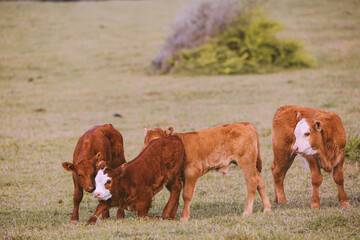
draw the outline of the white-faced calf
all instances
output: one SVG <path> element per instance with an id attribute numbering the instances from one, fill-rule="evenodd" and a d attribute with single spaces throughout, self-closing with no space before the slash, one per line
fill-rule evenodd
<path id="1" fill-rule="evenodd" d="M 292 164 L 296 155 L 299 154 L 306 159 L 310 167 L 313 189 L 313 193 L 311 201 L 312 208 L 319 208 L 319 204 L 320 200 L 318 192 L 322 181 L 322 175 L 320 169 L 333 173 L 333 178 L 338 188 L 338 195 L 339 201 L 342 206 L 350 206 L 344 190 L 343 166 L 345 153 L 346 137 L 345 131 L 339 116 L 334 113 L 318 109 L 293 106 L 285 106 L 278 109 L 273 118 L 272 133 L 272 141 L 274 157 L 272 165 L 272 169 L 275 185 L 275 197 L 274 201 L 277 203 L 286 203 L 286 199 L 283 184 L 286 173 Z"/>
<path id="2" fill-rule="evenodd" d="M 93 216 L 88 220 L 88 224 L 92 224 L 96 222 L 98 215 L 112 207 L 117 207 L 136 211 L 137 216 L 142 217 L 147 217 L 153 197 L 165 186 L 171 192 L 169 200 L 162 213 L 162 218 L 171 219 L 175 219 L 179 201 L 180 193 L 182 188 L 183 180 L 182 176 L 185 153 L 183 144 L 178 137 L 173 136 L 171 137 L 157 139 L 153 141 L 133 160 L 115 169 L 108 168 L 103 161 L 98 166 L 99 170 L 95 178 L 96 184 L 96 188 L 93 194 L 94 198 L 100 201 L 100 202 Z"/>

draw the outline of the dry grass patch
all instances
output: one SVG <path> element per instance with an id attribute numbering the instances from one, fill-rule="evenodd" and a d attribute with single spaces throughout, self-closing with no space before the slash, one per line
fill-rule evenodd
<path id="1" fill-rule="evenodd" d="M 345 165 L 345 189 L 352 207 L 342 210 L 337 199 L 337 190 L 330 174 L 326 174 L 320 190 L 321 209 L 316 211 L 309 208 L 312 189 L 309 170 L 297 159 L 285 179 L 285 189 L 289 202 L 288 206 L 274 206 L 270 214 L 263 214 L 260 196 L 256 196 L 253 215 L 245 218 L 241 216 L 246 197 L 246 188 L 240 168 L 231 168 L 228 177 L 210 173 L 199 179 L 192 205 L 192 219 L 186 223 L 178 221 L 153 221 L 135 218 L 134 214 L 127 212 L 125 220 L 115 221 L 115 212 L 111 211 L 112 219 L 90 227 L 83 226 L 98 204 L 86 193 L 80 211 L 80 223 L 74 227 L 69 225 L 72 203 L 73 186 L 71 176 L 61 168 L 61 163 L 71 160 L 76 141 L 87 130 L 98 123 L 111 123 L 124 135 L 126 159 L 134 159 L 143 145 L 143 128 L 164 127 L 171 124 L 179 131 L 191 131 L 236 121 L 248 121 L 253 123 L 259 132 L 263 165 L 263 176 L 269 197 L 273 199 L 273 181 L 270 168 L 272 157 L 270 134 L 272 116 L 279 106 L 289 104 L 325 108 L 341 115 L 346 131 L 352 133 L 359 127 L 360 111 L 360 77 L 358 57 L 360 53 L 360 9 L 357 1 L 281 1 L 270 1 L 268 5 L 270 16 L 286 24 L 282 35 L 302 39 L 311 48 L 319 62 L 318 68 L 259 75 L 204 77 L 147 76 L 144 71 L 167 35 L 167 26 L 184 1 L 155 1 L 77 2 L 64 3 L 16 2 L 0 2 L 0 237 L 34 239 L 95 238 L 116 239 L 120 238 L 183 239 L 195 238 L 316 239 L 359 238 L 360 206 L 359 166 L 348 161 Z M 150 215 L 160 215 L 169 193 L 164 190 L 155 199 Z M 123 118 L 113 117 L 114 113 L 122 114 Z M 183 203 L 181 199 L 178 214 L 178 220 Z"/>

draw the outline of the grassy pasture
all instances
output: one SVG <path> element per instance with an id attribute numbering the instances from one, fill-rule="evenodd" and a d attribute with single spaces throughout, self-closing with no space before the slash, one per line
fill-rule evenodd
<path id="1" fill-rule="evenodd" d="M 265 239 L 360 239 L 360 203 L 356 200 L 360 195 L 360 178 L 359 163 L 345 164 L 345 189 L 352 207 L 344 209 L 339 206 L 336 186 L 330 174 L 325 174 L 320 190 L 321 210 L 311 210 L 310 205 L 312 190 L 309 171 L 298 158 L 287 174 L 285 185 L 289 206 L 274 206 L 271 213 L 263 214 L 259 195 L 255 196 L 254 215 L 242 217 L 246 196 L 246 186 L 240 168 L 232 167 L 226 177 L 212 171 L 199 179 L 192 204 L 190 221 L 154 221 L 136 218 L 134 212 L 127 212 L 124 220 L 114 221 L 115 209 L 111 211 L 111 221 L 100 221 L 94 226 L 86 227 L 85 223 L 96 208 L 97 202 L 86 193 L 80 208 L 80 223 L 74 226 L 68 224 L 72 208 L 72 176 L 61 167 L 62 162 L 71 160 L 76 141 L 86 130 L 97 124 L 111 123 L 123 134 L 127 161 L 133 159 L 142 147 L 143 128 L 162 127 L 172 124 L 179 131 L 189 131 L 237 121 L 253 122 L 259 132 L 263 165 L 263 174 L 269 198 L 273 199 L 273 182 L 270 167 L 272 159 L 271 140 L 271 122 L 273 114 L 279 106 L 289 104 L 317 107 L 337 112 L 341 117 L 348 134 L 360 128 L 360 3 L 356 0 L 321 0 L 317 1 L 271 0 L 266 3 L 270 16 L 285 24 L 281 37 L 301 39 L 318 60 L 318 65 L 311 69 L 285 71 L 271 74 L 203 77 L 155 76 L 147 74 L 149 63 L 163 43 L 175 14 L 189 1 L 154 1 L 76 2 L 64 3 L 14 2 L 0 2 L 0 237 L 24 239 L 75 239 L 79 238 L 180 239 Z M 169 195 L 165 189 L 156 196 L 150 216 L 160 215 Z M 181 199 L 177 220 L 184 205 Z M 113 117 L 114 113 L 122 114 L 122 118 Z"/>

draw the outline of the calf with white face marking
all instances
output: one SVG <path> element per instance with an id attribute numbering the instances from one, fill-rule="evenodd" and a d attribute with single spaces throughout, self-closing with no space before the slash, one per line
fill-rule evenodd
<path id="1" fill-rule="evenodd" d="M 185 151 L 182 141 L 177 136 L 170 136 L 172 137 L 160 138 L 153 141 L 133 160 L 115 169 L 108 168 L 104 162 L 100 162 L 98 167 L 99 169 L 95 178 L 96 184 L 96 188 L 93 194 L 94 198 L 100 201 L 100 202 L 93 216 L 88 220 L 88 224 L 92 224 L 96 222 L 98 216 L 104 211 L 109 210 L 112 206 L 135 211 L 138 217 L 147 217 L 153 197 L 165 186 L 171 192 L 169 200 L 162 213 L 162 218 L 169 219 L 175 219 L 183 180 L 182 176 Z"/>
<path id="2" fill-rule="evenodd" d="M 339 116 L 334 113 L 318 109 L 293 106 L 285 106 L 278 109 L 273 118 L 272 135 L 272 139 L 274 158 L 272 165 L 272 169 L 275 186 L 275 202 L 281 204 L 286 203 L 286 200 L 283 183 L 286 174 L 293 162 L 296 155 L 299 154 L 306 159 L 310 167 L 313 189 L 313 193 L 311 203 L 311 208 L 319 208 L 319 204 L 320 200 L 318 192 L 322 181 L 321 169 L 333 173 L 333 178 L 338 188 L 338 195 L 339 201 L 342 206 L 350 206 L 344 190 L 343 166 L 345 153 L 346 137 L 345 131 Z"/>

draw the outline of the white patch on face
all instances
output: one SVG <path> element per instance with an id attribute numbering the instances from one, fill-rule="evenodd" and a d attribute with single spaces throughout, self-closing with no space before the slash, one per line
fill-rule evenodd
<path id="1" fill-rule="evenodd" d="M 96 188 L 93 194 L 93 197 L 98 200 L 107 200 L 112 197 L 112 196 L 109 190 L 105 188 L 105 185 L 108 180 L 112 180 L 110 179 L 112 178 L 108 177 L 108 174 L 104 174 L 104 170 L 107 168 L 99 170 L 95 178 Z"/>
<path id="2" fill-rule="evenodd" d="M 296 138 L 295 145 L 294 143 L 293 149 L 299 148 L 297 152 L 302 153 L 308 155 L 313 155 L 317 153 L 317 151 L 313 150 L 309 142 L 311 135 L 307 136 L 305 136 L 305 133 L 311 133 L 310 131 L 310 127 L 305 118 L 303 119 L 297 123 L 294 133 Z"/>

